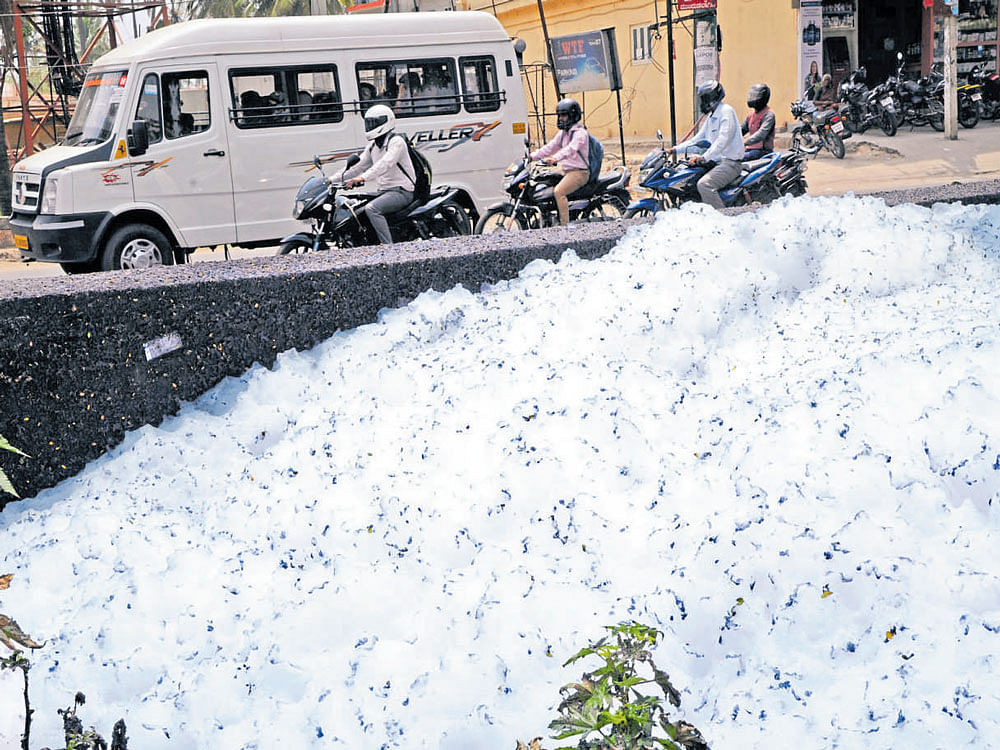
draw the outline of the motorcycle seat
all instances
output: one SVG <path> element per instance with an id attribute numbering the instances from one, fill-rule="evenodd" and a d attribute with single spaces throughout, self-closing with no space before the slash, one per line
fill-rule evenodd
<path id="1" fill-rule="evenodd" d="M 762 158 L 743 162 L 741 170 L 744 173 L 752 172 L 763 167 L 770 166 L 775 159 L 770 156 Z"/>

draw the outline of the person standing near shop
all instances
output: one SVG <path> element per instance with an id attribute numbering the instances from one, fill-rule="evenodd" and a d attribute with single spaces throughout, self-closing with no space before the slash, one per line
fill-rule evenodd
<path id="1" fill-rule="evenodd" d="M 774 113 L 768 105 L 771 91 L 765 83 L 759 83 L 752 86 L 748 92 L 747 103 L 752 110 L 743 123 L 741 129 L 743 136 L 745 152 L 743 160 L 757 159 L 773 151 L 776 119 Z"/>
<path id="2" fill-rule="evenodd" d="M 705 152 L 687 157 L 691 164 L 714 164 L 698 181 L 697 187 L 703 202 L 717 209 L 725 207 L 718 192 L 735 180 L 740 175 L 741 163 L 745 151 L 740 124 L 734 108 L 723 102 L 725 91 L 719 81 L 711 80 L 698 85 L 697 94 L 700 110 L 705 116 L 699 129 L 692 138 L 674 146 L 671 150 L 678 154 L 686 153 L 688 149 L 705 141 L 709 144 Z"/>

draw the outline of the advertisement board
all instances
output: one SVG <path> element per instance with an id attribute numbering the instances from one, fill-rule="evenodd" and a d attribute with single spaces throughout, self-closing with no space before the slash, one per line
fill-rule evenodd
<path id="1" fill-rule="evenodd" d="M 684 13 L 682 12 L 697 10 L 716 10 L 717 6 L 717 0 L 677 0 L 677 5 L 679 12 Z"/>
<path id="2" fill-rule="evenodd" d="M 555 68 L 555 73 L 561 92 L 568 93 L 595 90 L 616 90 L 621 88 L 621 79 L 614 28 L 551 38 L 552 56 Z"/>
<path id="3" fill-rule="evenodd" d="M 817 72 L 821 78 L 823 73 L 822 64 L 822 0 L 801 0 L 799 15 L 799 86 L 800 92 L 805 90 L 807 78 L 811 72 Z"/>

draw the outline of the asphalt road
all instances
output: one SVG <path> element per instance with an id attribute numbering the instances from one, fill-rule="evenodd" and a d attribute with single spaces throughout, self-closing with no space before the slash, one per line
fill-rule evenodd
<path id="1" fill-rule="evenodd" d="M 851 192 L 862 193 L 976 181 L 1000 178 L 1000 121 L 982 122 L 974 129 L 959 129 L 958 140 L 947 140 L 944 135 L 929 128 L 903 128 L 891 139 L 876 129 L 846 140 L 848 150 L 844 159 L 838 160 L 824 150 L 809 160 L 806 174 L 810 195 L 836 195 Z M 63 275 L 62 269 L 55 263 L 22 263 L 15 248 L 0 248 L 0 278 L 9 279 Z M 653 139 L 636 139 L 626 143 L 626 161 L 634 171 L 642 159 L 656 144 Z M 220 249 L 195 251 L 191 258 L 193 262 L 224 261 L 224 252 Z M 235 249 L 230 252 L 232 258 L 253 257 L 274 254 L 275 247 L 252 250 Z M 620 160 L 620 150 L 608 143 L 605 164 L 612 165 Z M 632 187 L 634 197 L 642 194 L 634 177 Z M 779 135 L 777 147 L 784 145 Z"/>

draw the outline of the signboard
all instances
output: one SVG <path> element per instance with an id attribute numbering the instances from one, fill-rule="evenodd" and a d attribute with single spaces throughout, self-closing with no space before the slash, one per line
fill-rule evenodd
<path id="1" fill-rule="evenodd" d="M 799 86 L 800 92 L 806 88 L 806 80 L 810 73 L 816 73 L 821 77 L 823 73 L 822 64 L 822 0 L 801 0 L 799 15 Z"/>
<path id="2" fill-rule="evenodd" d="M 561 92 L 566 93 L 596 90 L 616 90 L 621 88 L 621 79 L 614 28 L 600 30 L 552 38 L 551 42 L 555 73 Z"/>
<path id="3" fill-rule="evenodd" d="M 716 10 L 717 6 L 717 0 L 677 0 L 677 5 L 679 12 L 683 12 L 697 10 Z"/>

